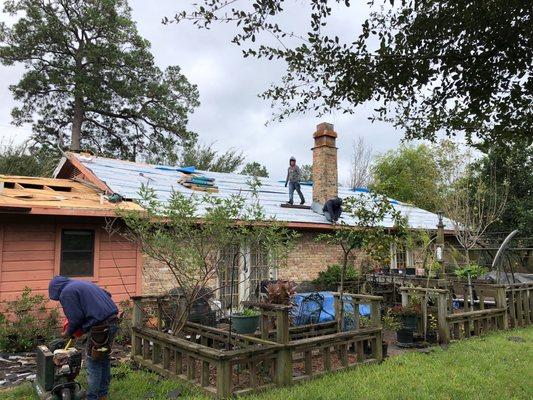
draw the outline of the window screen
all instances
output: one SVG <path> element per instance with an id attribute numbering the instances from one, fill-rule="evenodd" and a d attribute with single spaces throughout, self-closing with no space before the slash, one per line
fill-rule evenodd
<path id="1" fill-rule="evenodd" d="M 61 240 L 61 257 L 60 274 L 64 276 L 94 276 L 94 245 L 95 235 L 93 230 L 63 230 Z"/>

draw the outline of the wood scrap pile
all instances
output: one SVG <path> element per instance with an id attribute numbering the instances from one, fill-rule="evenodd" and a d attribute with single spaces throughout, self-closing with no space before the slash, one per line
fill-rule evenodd
<path id="1" fill-rule="evenodd" d="M 201 191 L 214 193 L 218 193 L 218 188 L 215 184 L 215 179 L 207 177 L 203 175 L 195 174 L 186 175 L 181 178 L 178 182 L 184 186 L 193 190 L 197 191 Z"/>

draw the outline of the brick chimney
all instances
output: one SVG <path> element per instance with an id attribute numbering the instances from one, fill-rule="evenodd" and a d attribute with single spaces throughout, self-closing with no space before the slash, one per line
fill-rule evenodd
<path id="1" fill-rule="evenodd" d="M 336 143 L 337 134 L 334 130 L 333 124 L 327 123 L 320 123 L 317 127 L 317 129 L 313 136 L 314 138 L 312 174 L 313 176 L 313 203 L 318 203 L 323 205 L 326 201 L 337 196 L 338 192 L 337 148 Z"/>

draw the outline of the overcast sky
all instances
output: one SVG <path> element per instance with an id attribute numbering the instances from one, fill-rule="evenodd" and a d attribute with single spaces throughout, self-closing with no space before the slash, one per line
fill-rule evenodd
<path id="1" fill-rule="evenodd" d="M 271 61 L 242 58 L 240 48 L 230 43 L 233 31 L 232 27 L 225 25 L 209 31 L 199 30 L 188 23 L 161 25 L 161 17 L 172 15 L 181 7 L 192 2 L 188 0 L 130 0 L 134 19 L 137 23 L 139 32 L 152 43 L 153 53 L 159 66 L 179 65 L 189 80 L 198 85 L 201 105 L 190 118 L 190 129 L 198 133 L 202 143 L 214 143 L 216 148 L 222 150 L 233 147 L 243 150 L 248 161 L 257 161 L 267 166 L 271 177 L 284 178 L 289 156 L 294 155 L 300 164 L 310 164 L 312 160 L 312 135 L 317 124 L 323 121 L 333 123 L 338 134 L 339 162 L 339 172 L 341 183 L 345 183 L 349 174 L 350 146 L 357 137 L 362 136 L 377 154 L 396 147 L 402 138 L 402 133 L 386 123 L 372 123 L 367 119 L 372 109 L 371 105 L 360 107 L 354 115 L 333 114 L 319 119 L 312 114 L 294 116 L 282 122 L 273 122 L 265 126 L 271 115 L 270 103 L 257 97 L 270 83 L 277 82 L 283 73 L 284 64 Z M 8 85 L 17 82 L 23 70 L 21 66 L 0 67 L 0 143 L 13 139 L 18 142 L 27 139 L 31 133 L 29 127 L 18 128 L 10 125 L 10 110 L 14 104 Z M 330 21 L 332 30 L 347 41 L 358 32 L 360 24 L 369 13 L 364 2 L 352 2 L 352 8 L 338 13 Z M 294 0 L 295 5 L 289 14 L 293 26 L 304 30 L 308 21 L 308 13 L 302 8 L 304 1 Z"/>

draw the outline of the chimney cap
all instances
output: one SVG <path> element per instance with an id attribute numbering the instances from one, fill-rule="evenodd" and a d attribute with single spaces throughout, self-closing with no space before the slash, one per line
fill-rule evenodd
<path id="1" fill-rule="evenodd" d="M 333 124 L 325 122 L 318 124 L 317 127 L 316 131 L 313 136 L 316 139 L 320 137 L 328 136 L 332 138 L 337 138 L 337 134 L 334 130 L 334 128 Z"/>
<path id="2" fill-rule="evenodd" d="M 334 131 L 334 125 L 330 123 L 324 122 L 323 122 L 317 125 L 317 131 Z"/>

